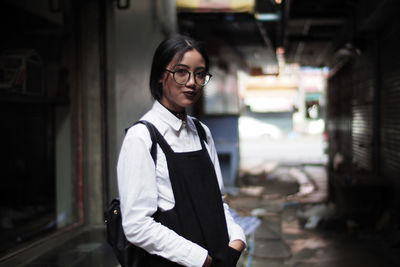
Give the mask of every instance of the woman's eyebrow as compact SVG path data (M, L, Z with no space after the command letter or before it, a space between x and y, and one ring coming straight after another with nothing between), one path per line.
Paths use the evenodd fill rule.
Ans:
M189 66L185 64L184 64L179 63L175 65L174 68L177 67L184 67L190 69L190 66ZM201 67L196 67L195 69L196 71L201 70L207 69L204 67L206 66L199 66Z
M194 70L197 71L201 71L206 70L206 67L202 66L200 67L198 67Z
M180 64L177 64L173 67L179 67L177 66L182 67L190 68L188 65L182 64L178 63Z

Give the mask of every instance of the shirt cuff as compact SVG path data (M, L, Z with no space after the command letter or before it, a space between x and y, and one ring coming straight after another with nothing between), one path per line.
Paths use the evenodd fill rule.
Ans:
M208 255L208 251L200 246L195 244L194 245L190 250L188 255L187 260L184 265L186 266L195 267L202 267Z

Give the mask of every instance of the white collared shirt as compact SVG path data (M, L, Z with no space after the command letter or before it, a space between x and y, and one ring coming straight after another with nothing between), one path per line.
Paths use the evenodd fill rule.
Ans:
M157 156L156 169L150 153L152 142L146 126L142 124L138 124L129 129L122 144L117 167L118 184L124 230L127 238L131 243L143 248L151 254L156 254L184 266L202 266L208 254L204 248L180 236L173 231L157 222L151 217L158 209L165 211L173 208L175 203L174 197L169 177L168 168L165 156L161 148L157 145ZM151 110L140 119L152 122L171 147L174 152L186 152L200 150L201 146L195 125L192 118L188 116L186 124L176 117L156 100ZM213 163L223 199L223 181L214 142L208 127L202 124L207 136L206 147ZM235 223L229 212L229 206L224 202L224 208L230 241L239 239L245 242L245 236L241 227Z

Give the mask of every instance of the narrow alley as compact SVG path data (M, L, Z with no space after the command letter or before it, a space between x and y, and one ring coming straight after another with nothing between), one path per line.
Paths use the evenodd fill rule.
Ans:
M202 1L180 0L0 0L0 103L1 125L0 137L2 177L0 188L0 267L119 267L118 262L106 240L104 214L111 200L118 197L125 186L118 187L117 165L126 129L141 118L157 101L149 89L153 53L161 41L172 36L185 35L203 43L210 60L202 54L198 59L202 70L181 71L183 76L177 82L174 70L161 68L175 89L193 80L197 92L183 93L191 99L191 106L178 105L185 130L187 115L199 118L210 130L215 147L211 148L214 166L224 184L226 199L236 220L245 230L248 246L240 258L238 267L349 267L400 266L400 37L400 0L214 0ZM201 73L204 78L203 83L196 80ZM155 79L160 89L161 80Z
M347 218L340 217L332 205L327 202L326 171L324 166L318 165L284 165L278 166L269 175L249 176L245 177L239 195L229 198L230 204L243 216L255 215L261 220L261 224L250 238L250 248L242 258L242 266L254 266L258 267L271 266L304 266L311 267L318 266L334 267L341 266L345 267L366 266L399 266L400 258L398 238L382 234L378 229L379 225L364 225ZM306 176L308 181L300 185L298 176ZM304 186L304 190L299 189Z

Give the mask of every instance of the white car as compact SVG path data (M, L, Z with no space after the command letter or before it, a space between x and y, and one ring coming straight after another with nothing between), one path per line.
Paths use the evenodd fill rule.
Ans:
M281 131L277 126L269 124L253 118L251 117L244 116L240 116L239 119L239 132L240 138L257 138L264 137L268 138L277 139L282 137L282 133Z

